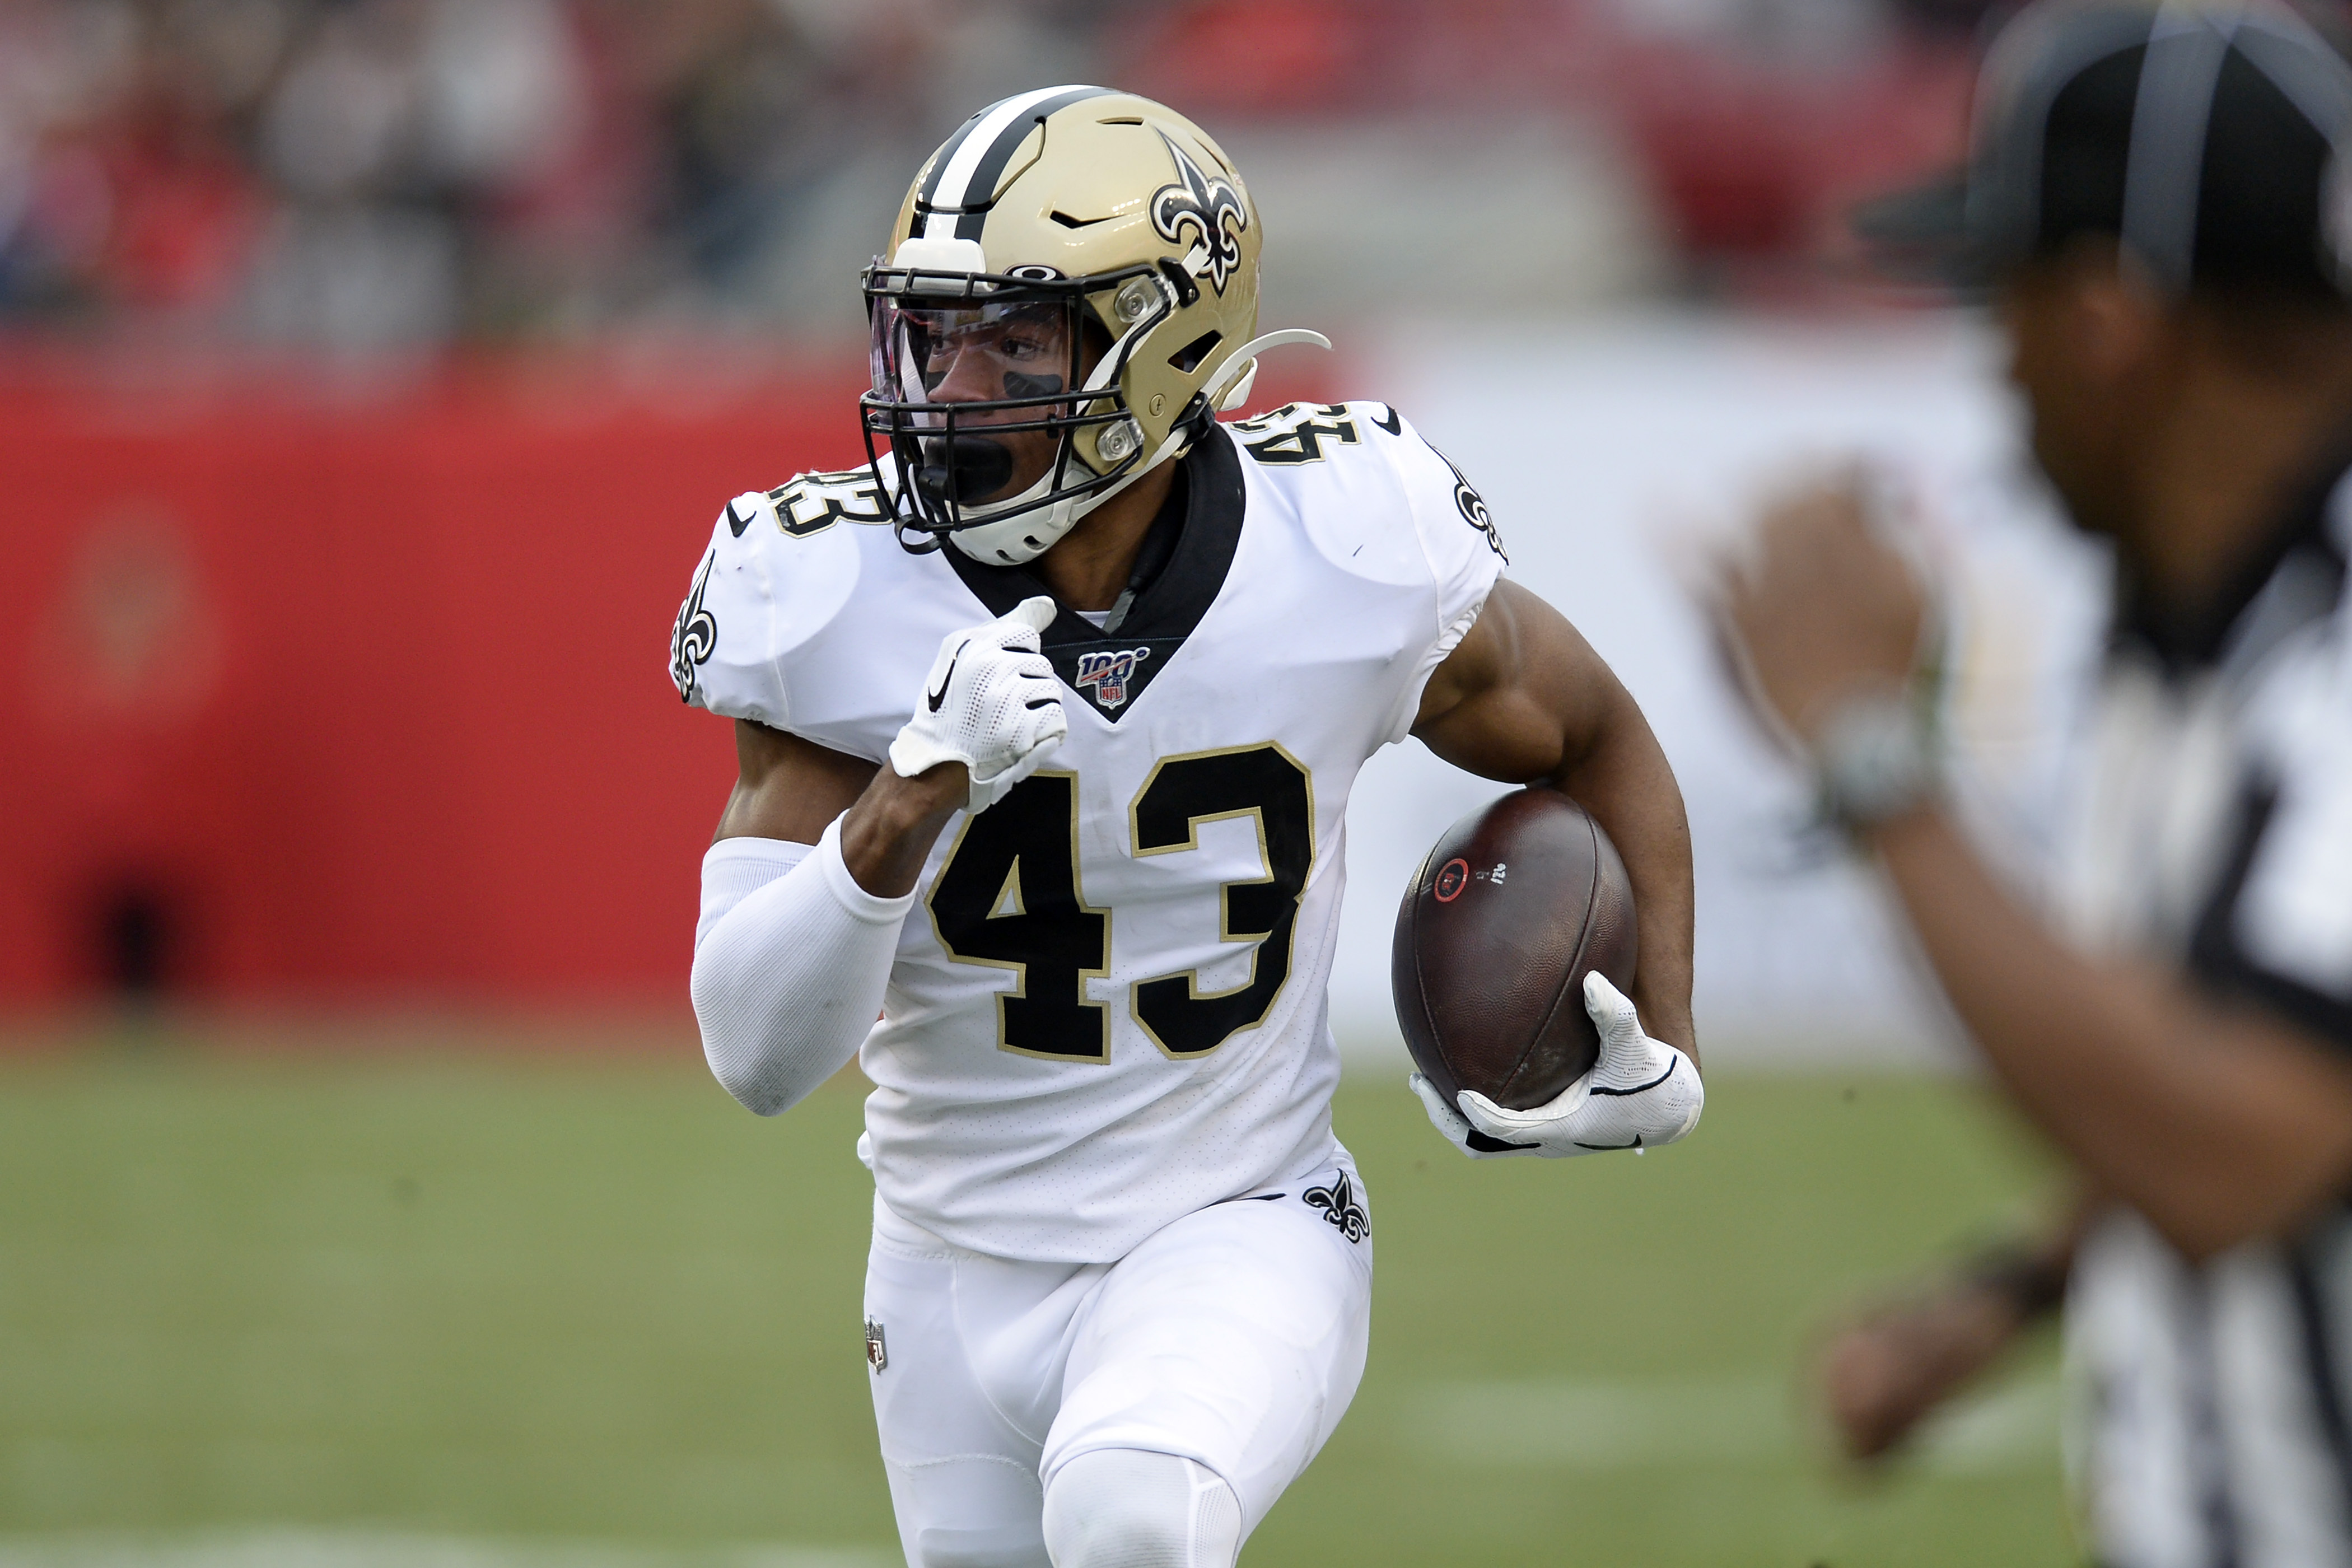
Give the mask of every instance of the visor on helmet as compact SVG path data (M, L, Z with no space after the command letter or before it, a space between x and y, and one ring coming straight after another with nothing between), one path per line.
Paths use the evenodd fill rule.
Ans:
M877 310L877 353L889 367L887 378L877 384L912 404L990 401L1017 404L1063 392L1082 363L1066 310L1059 301L992 302L964 306L904 305L888 300Z

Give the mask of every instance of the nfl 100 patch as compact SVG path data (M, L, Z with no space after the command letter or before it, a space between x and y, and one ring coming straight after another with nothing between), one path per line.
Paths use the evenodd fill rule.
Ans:
M1080 688L1093 688L1087 694L1101 709L1115 710L1129 700L1129 686L1140 664L1150 657L1151 649L1146 646L1124 649L1084 653L1079 656L1074 683Z

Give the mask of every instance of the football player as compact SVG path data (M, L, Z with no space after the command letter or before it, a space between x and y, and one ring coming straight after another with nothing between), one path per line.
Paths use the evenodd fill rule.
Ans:
M866 282L874 382L861 406L871 464L737 497L717 524L677 624L671 669L685 700L736 720L740 774L707 857L691 991L714 1072L753 1111L781 1112L857 1055L872 1085L859 1152L877 1182L865 1327L880 1443L907 1556L913 1564L1222 1565L1333 1431L1366 1356L1372 1228L1364 1188L1329 1122L1339 1068L1326 994L1340 904L1346 798L1363 761L1407 734L1484 777L1555 784L1584 803L1620 846L1640 903L1641 975L1631 998L1597 981L1584 998L1606 1041L1594 1074L1534 1112L1423 1094L1439 1128L1466 1153L1549 1155L1674 1142L1700 1113L1688 1003L1692 873L1677 786L1636 704L1559 614L1505 581L1503 551L1478 493L1388 405L1297 405L1226 426L1266 347L1315 334L1255 331L1260 223L1233 164L1200 129L1155 102L1093 86L1024 92L977 113L924 164Z

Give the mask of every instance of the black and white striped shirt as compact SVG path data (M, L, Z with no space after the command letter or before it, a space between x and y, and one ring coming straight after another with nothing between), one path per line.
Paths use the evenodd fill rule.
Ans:
M2346 559L2352 543L2352 474L2341 475L2291 510L2262 556L2199 626L2126 617L2105 678L2074 855L2060 900L2074 936L2098 951L2163 957L2216 993L2270 1009L2321 1041L2352 1051L2352 614L2347 614ZM2068 1298L2070 1459L2093 1549L2108 1568L2282 1568L2352 1563L2352 1207L2290 1240L2255 1242L2192 1268L2137 1215L2119 1212L2095 1230L2079 1252Z

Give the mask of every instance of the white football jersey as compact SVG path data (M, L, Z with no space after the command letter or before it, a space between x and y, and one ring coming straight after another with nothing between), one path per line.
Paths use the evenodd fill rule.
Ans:
M870 1163L888 1207L961 1247L1005 1258L1076 1262L1113 1260L1180 1215L1328 1163L1335 1152L1328 1104L1339 1072L1326 997L1343 886L1345 805L1361 763L1410 731L1428 674L1470 626L1506 563L1482 500L1458 472L1383 404L1300 405L1218 428L1182 460L1183 521L1168 562L1110 635L1066 608L1042 642L1063 683L1070 732L1040 770L984 813L951 818L929 857L900 939L882 1018L863 1048ZM1044 591L1024 569L980 565L952 548L918 556L896 542L884 489L865 470L806 476L730 504L696 575L673 639L672 674L686 700L878 763L918 702L940 641Z

